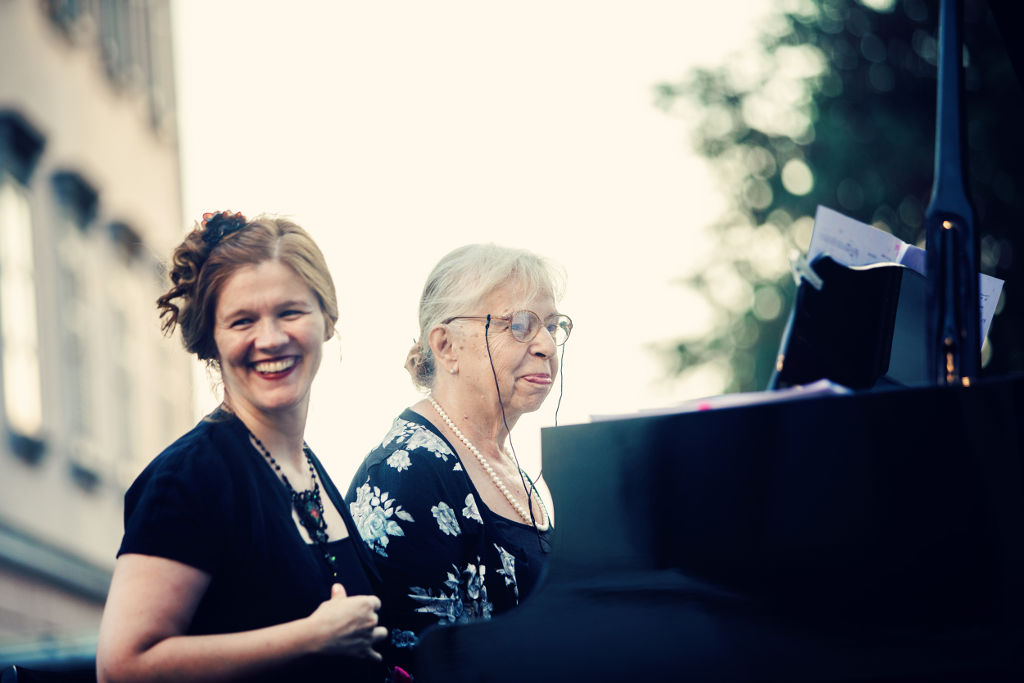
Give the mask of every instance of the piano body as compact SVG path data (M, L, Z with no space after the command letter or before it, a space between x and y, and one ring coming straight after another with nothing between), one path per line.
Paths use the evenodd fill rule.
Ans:
M543 470L558 506L549 573L536 592L517 609L486 622L436 629L425 634L419 650L419 681L605 681L662 680L908 681L1021 680L1024 665L1024 376L977 383L971 387L923 387L559 427L543 431Z

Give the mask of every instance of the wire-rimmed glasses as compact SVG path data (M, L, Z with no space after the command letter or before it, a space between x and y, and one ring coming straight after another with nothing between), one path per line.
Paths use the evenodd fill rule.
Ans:
M455 316L444 320L442 324L447 324L455 320L464 319L478 319L504 322L514 338L520 342L526 343L532 341L542 328L546 328L553 339L556 346L564 345L570 335L573 325L569 316L562 314L553 314L542 321L536 313L528 310L514 311L510 316Z

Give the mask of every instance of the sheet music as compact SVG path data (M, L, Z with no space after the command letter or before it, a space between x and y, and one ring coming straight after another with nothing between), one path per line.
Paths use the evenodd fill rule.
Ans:
M804 385L798 385L780 389L719 395L690 400L671 406L641 409L635 413L615 414L592 414L589 419L594 422L642 417L670 415L726 408L764 404L827 395L845 395L853 393L851 389L826 379L821 379Z
M982 342L987 336L989 327L996 309L1004 282L1003 280L983 274L979 274L979 296L981 308L980 319Z
M807 260L811 262L820 255L827 254L839 263L849 266L862 266L883 262L900 263L900 257L908 244L890 234L823 206L817 206L811 242L808 249Z
M901 264L925 276L925 250L907 243L890 234L823 206L818 205L816 212L813 232L807 255L808 263L825 253L841 264L849 266L861 266L885 262ZM979 273L979 293L981 340L986 338L1003 285L1003 280Z

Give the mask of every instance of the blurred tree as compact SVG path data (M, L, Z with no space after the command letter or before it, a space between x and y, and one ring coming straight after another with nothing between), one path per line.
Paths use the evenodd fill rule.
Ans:
M694 146L707 159L732 198L732 207L710 230L716 247L704 268L683 275L682 285L699 293L717 312L713 330L704 337L677 340L669 353L678 372L710 366L720 371L723 392L765 388L796 287L789 273L788 254L807 249L816 205L822 204L923 246L923 213L929 199L933 173L938 3L925 0L778 0L778 12L762 29L758 46L718 67L695 69L680 82L657 85L657 105L691 123ZM964 0L964 19L968 186L981 236L981 271L1007 280L983 355L986 376L1024 370L1024 285L1018 268L1024 254L1024 162L1018 151L1022 146L1022 90L985 0Z

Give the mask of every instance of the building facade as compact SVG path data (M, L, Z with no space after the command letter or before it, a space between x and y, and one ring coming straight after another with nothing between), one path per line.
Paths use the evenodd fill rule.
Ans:
M171 29L171 0L0 0L0 664L21 652L60 653L94 640L122 529L122 495L140 468L192 422L191 364L178 341L161 335L154 301L165 287L162 263L183 234Z

